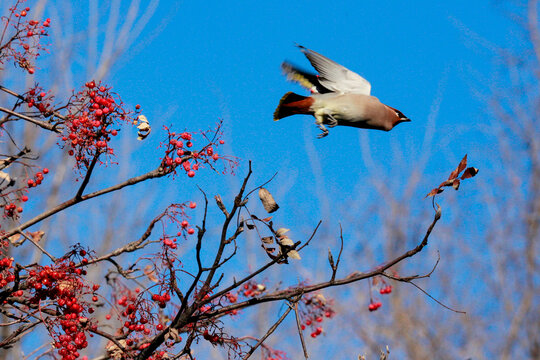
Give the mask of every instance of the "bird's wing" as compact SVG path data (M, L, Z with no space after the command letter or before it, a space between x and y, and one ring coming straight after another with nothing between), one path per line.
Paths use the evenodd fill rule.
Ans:
M287 80L294 82L296 82L313 93L327 93L332 91L322 86L320 83L317 75L306 71L302 70L288 62L283 62L281 66L283 73L287 76Z
M320 75L318 79L321 85L334 92L349 93L354 93L366 95L370 95L371 87L370 83L361 76L328 58L316 52L299 45L298 46L308 59L314 68L318 71Z

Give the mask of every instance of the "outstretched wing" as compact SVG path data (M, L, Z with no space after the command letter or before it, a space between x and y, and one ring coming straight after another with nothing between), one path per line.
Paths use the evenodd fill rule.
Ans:
M319 73L318 81L324 87L334 92L347 93L352 93L370 95L371 87L370 83L361 76L328 58L316 52L299 45L297 45L305 55L313 66Z
M327 89L323 86L320 83L317 75L303 70L287 62L283 62L281 66L284 73L287 77L287 80L291 81L296 82L313 93L327 93L332 91Z

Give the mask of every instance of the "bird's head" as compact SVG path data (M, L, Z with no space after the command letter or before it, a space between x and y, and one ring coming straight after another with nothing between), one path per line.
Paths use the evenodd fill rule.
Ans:
M393 127L403 122L410 122L411 120L400 111L394 108L389 107L395 112L396 116L396 118L394 122L393 123Z

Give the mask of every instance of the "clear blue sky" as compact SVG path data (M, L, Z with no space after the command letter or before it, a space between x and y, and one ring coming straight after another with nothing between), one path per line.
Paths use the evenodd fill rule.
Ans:
M507 17L491 1L441 3L429 1L404 2L400 1L333 1L286 1L229 3L220 1L190 2L164 1L147 29L158 27L165 17L170 19L160 34L149 42L143 41L111 77L110 82L126 101L140 103L156 131L162 122L192 129L209 127L219 118L224 118L228 151L242 158L255 160L256 178L265 179L276 171L292 182L291 189L297 198L310 197L326 187L336 190L336 196L344 196L347 185L356 182L366 171L359 144L360 134L368 139L375 163L380 164L382 172L403 171L420 156L431 108L440 101L432 141L431 155L426 170L437 182L466 152L479 168L486 141L478 131L484 104L473 97L471 89L480 85L472 73L489 79L495 67L490 47L498 45L508 46L515 37ZM280 71L281 62L287 59L310 70L309 64L295 47L295 42L314 49L359 73L371 82L373 95L408 115L414 121L399 126L389 133L335 127L326 139L314 139L318 131L311 116L296 116L273 123L272 114L281 96L287 91L304 92L298 85L286 82ZM323 178L316 178L307 153L316 153L322 165ZM391 148L402 149L405 157L396 163L387 162ZM141 165L156 154L146 153L140 157ZM155 130L149 142L159 140Z

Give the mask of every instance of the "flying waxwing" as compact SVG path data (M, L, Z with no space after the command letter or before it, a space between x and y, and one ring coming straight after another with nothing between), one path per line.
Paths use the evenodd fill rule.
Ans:
M317 75L301 70L287 62L283 62L282 69L288 80L297 82L311 91L312 95L307 97L291 92L286 93L281 99L277 108L274 113L274 121L296 114L309 114L315 117L316 123L322 132L318 137L325 137L329 132L325 126L334 127L338 125L343 126L389 131L400 122L412 121L398 110L382 103L375 97L370 95L371 87L370 83L361 76L337 63L316 52L299 45L297 45L320 75Z

